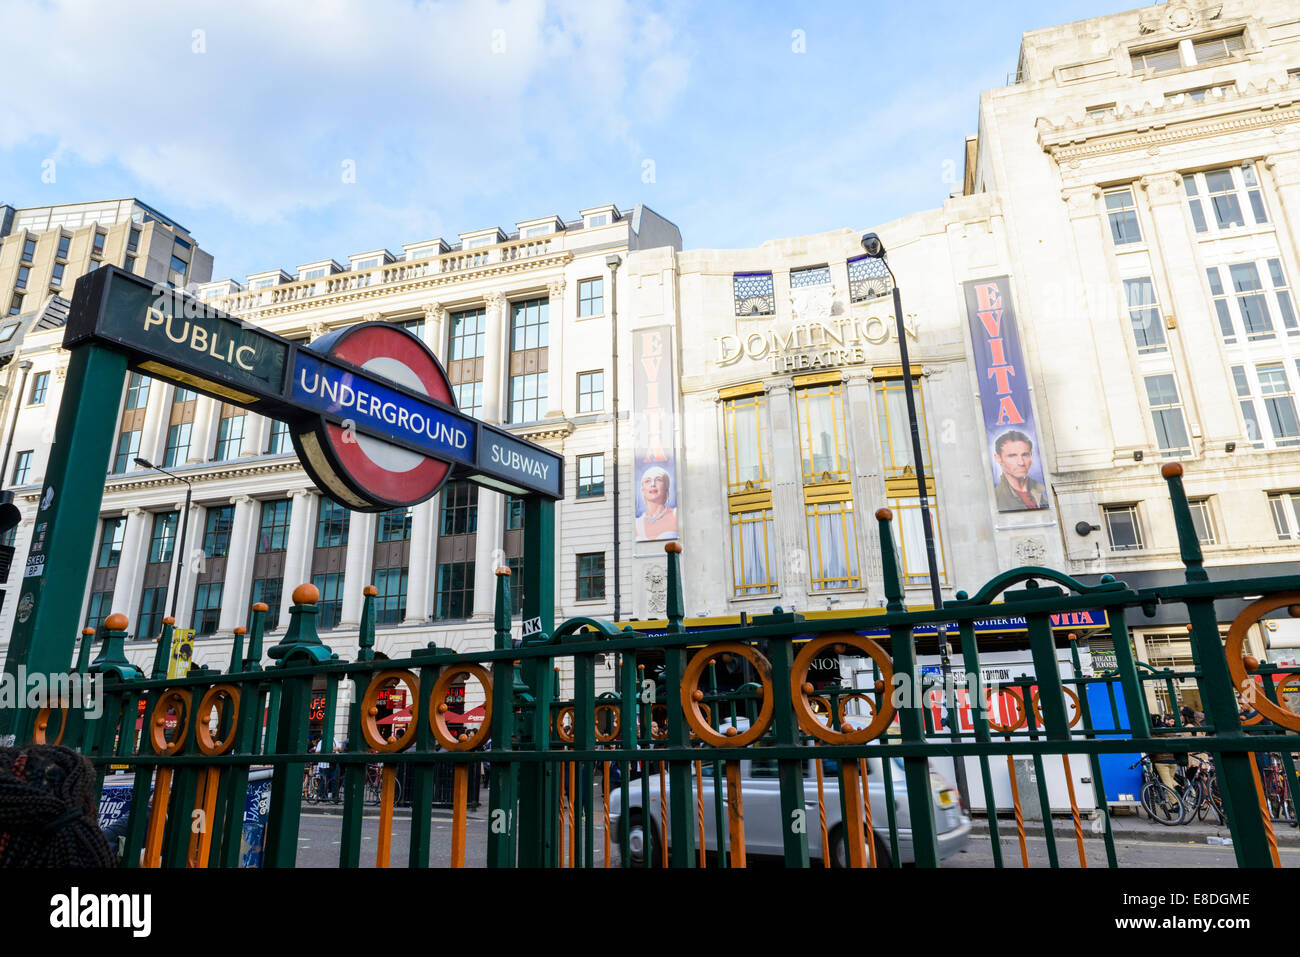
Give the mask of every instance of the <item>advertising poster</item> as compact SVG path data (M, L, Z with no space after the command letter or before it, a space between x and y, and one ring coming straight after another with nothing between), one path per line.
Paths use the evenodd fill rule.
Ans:
M1029 383L1010 294L1008 276L963 283L979 384L986 441L990 456L997 509L1002 512L1042 509L1049 507L1038 438L1029 393Z
M634 482L636 542L678 539L678 506L674 436L675 430L671 344L671 328L667 326L633 331L633 401L635 428Z

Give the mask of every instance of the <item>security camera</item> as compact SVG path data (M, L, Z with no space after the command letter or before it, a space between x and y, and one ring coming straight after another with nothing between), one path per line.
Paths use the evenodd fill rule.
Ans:
M883 258L885 254L885 249L883 243L875 233L867 233L862 236L861 243L865 253L868 257L878 259Z

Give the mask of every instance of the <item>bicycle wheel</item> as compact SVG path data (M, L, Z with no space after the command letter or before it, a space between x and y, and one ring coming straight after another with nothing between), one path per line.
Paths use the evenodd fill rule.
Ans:
M308 782L307 803L314 805L320 803L323 793L323 780L319 773L313 773L310 777Z
M368 776L365 782L363 799L365 805L372 806L376 806L380 803L381 793L379 777L377 775L372 778Z
M1183 822L1183 804L1175 792L1160 782L1151 782L1144 786L1141 795L1141 802L1151 819L1165 826L1173 826Z

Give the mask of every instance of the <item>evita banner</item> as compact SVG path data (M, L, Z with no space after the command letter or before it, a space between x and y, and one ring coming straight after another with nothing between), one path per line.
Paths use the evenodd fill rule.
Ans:
M963 283L974 350L986 436L998 510L1003 512L1049 508L1041 454L1029 393L1029 383L1011 299L1008 276Z
M671 344L671 328L666 326L634 331L633 336L635 451L634 473L636 541L640 542L678 539L677 511L678 507L675 459L675 428Z

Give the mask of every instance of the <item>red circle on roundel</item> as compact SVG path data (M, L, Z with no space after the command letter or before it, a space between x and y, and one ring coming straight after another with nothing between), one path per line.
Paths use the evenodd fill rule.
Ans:
M366 370L417 391L423 391L431 398L456 408L456 401L447 377L425 346L411 335L393 326L380 323L357 327L355 331L342 337L330 350L330 355L362 368L377 361L380 367ZM333 452L354 481L381 499L397 502L416 502L426 498L441 485L451 466L447 463L428 458L409 470L395 471L372 460L361 443L350 439L341 426L328 422L325 430ZM391 363L397 363L414 376L413 381L408 374L394 375L391 370ZM370 438L368 442L382 443L382 440Z

